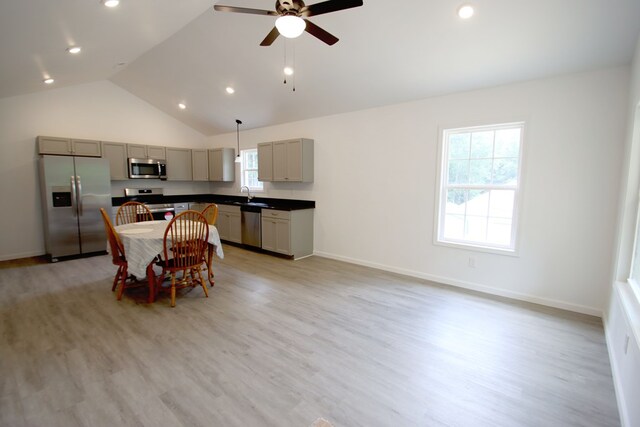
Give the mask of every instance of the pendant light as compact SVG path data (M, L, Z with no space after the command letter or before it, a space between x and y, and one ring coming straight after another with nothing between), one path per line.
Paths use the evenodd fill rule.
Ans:
M235 161L235 163L241 163L242 160L241 160L239 144L239 125L242 124L242 121L238 119L236 119L237 131L237 155Z

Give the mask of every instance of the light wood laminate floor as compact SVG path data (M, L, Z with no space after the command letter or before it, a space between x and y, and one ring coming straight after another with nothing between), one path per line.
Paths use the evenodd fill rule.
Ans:
M107 256L0 270L0 426L308 426L321 416L338 426L618 426L619 421L602 324L599 319L462 291L411 278L316 257L294 262L225 246L225 260L216 260L216 284L206 299L199 288L178 297L176 308L170 309L168 296L149 306L133 294L118 302L110 289L115 268Z

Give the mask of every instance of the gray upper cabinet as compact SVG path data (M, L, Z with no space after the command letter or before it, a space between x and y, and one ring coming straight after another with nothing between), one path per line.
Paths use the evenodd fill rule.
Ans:
M129 158L139 158L146 159L144 158L159 159L166 159L166 148L161 146L153 146L138 144L127 144L127 153Z
M208 150L209 172L209 181L231 182L235 181L235 149L231 148L219 148Z
M167 147L166 150L167 174L167 180L174 181L192 181L192 154L191 149L185 148L175 148Z
M273 181L273 142L266 142L264 143L260 143L257 145L258 165L258 181Z
M208 162L208 153L207 149L192 149L192 169L193 181L209 181Z
M127 144L116 142L108 142L104 141L101 143L102 157L109 160L111 180L128 180L127 159Z
M37 138L38 150L39 154L68 155L96 157L101 157L101 146L100 141L54 137L38 136Z
M314 142L310 139L301 138L289 140L277 141L270 143L259 144L258 148L259 164L259 169L258 173L260 181L303 182L313 182L314 178ZM272 159L270 163L268 160L270 155ZM269 144L271 145L271 152L269 152ZM269 165L272 167L269 172ZM263 156L262 160L259 158Z

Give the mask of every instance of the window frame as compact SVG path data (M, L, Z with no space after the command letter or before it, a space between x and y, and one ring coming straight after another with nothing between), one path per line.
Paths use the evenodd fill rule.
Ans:
M440 126L438 130L438 153L436 189L437 199L435 205L435 216L433 242L437 245L510 256L519 256L519 225L521 221L524 167L526 130L526 120L515 120L507 122L498 122L494 124L479 124L463 126ZM448 158L449 149L448 138L449 134L484 131L495 131L505 129L511 129L520 127L520 144L518 158L517 185L488 184L484 185L470 184L448 185L448 175L449 171ZM514 197L511 230L511 241L509 246L498 245L487 242L482 242L444 238L444 227L447 192L451 187L469 190L495 190L506 189L514 191ZM491 159L496 159L492 155Z
M249 186L245 177L245 171L258 171L258 168L252 169L248 169L244 167L248 163L246 158L249 153L255 152L257 157L257 146L256 148L252 148L240 150L240 155L241 159L240 166L241 171L240 175L241 175L240 183L241 187L246 186L250 189L250 191L255 193L264 192L264 182L258 181L260 185L259 187Z

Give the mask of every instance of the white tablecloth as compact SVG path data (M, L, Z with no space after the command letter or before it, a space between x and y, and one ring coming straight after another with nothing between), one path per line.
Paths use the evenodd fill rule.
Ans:
M165 231L170 221L163 220L134 223L116 226L115 229L119 236L123 244L128 264L128 273L140 278L146 277L146 268L154 259L159 254L163 254L163 240ZM222 259L224 255L218 231L215 226L209 224L209 230L208 243L213 245L217 256Z

